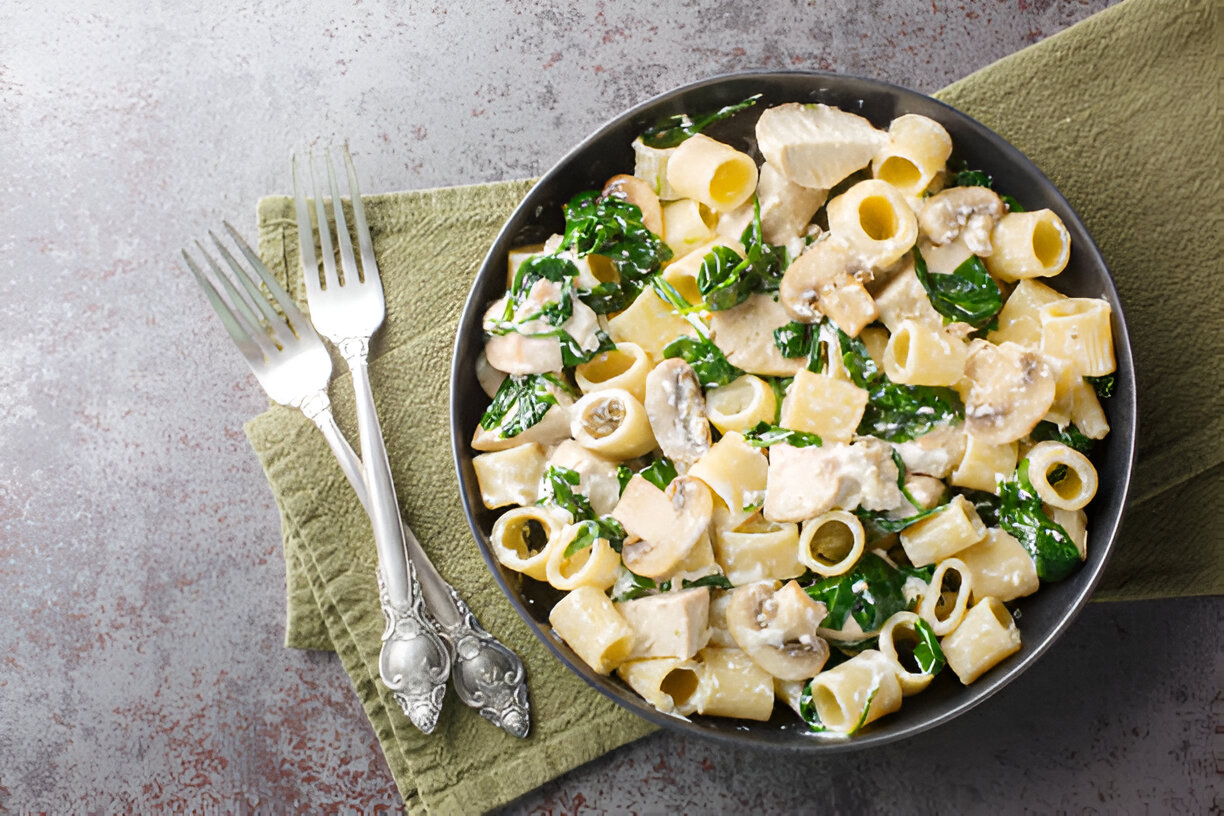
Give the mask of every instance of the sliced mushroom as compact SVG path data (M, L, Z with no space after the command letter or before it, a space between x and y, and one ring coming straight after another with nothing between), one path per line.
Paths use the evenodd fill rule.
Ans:
M815 243L791 263L784 274L779 289L779 301L793 318L801 322L813 323L823 314L831 318L843 332L853 337L879 316L874 301L863 285L862 280L870 278L870 273L842 242L832 239L825 239Z
M670 357L652 369L646 379L646 398L644 404L651 428L662 452L674 462L688 466L697 461L711 446L711 433L706 413L704 397L700 382L690 366L682 359Z
M971 384L965 407L966 427L969 434L989 444L1004 445L1025 437L1049 411L1055 397L1055 379L1049 368L1038 354L1009 341L998 345L979 339L971 342L965 373Z
M622 559L627 567L635 573L652 578L663 578L683 562L707 530L711 519L713 502L709 488L698 479L686 476L675 478L663 492L641 476L635 475L628 483L611 515L621 523L630 537L623 546Z
M953 187L927 198L918 218L920 228L934 244L946 244L961 236L971 251L978 256L990 256L992 249L990 236L995 222L1005 214L1005 208L999 196L989 188L978 186Z
M638 207L641 211L643 225L655 235L663 235L663 223L662 210L658 195L645 181L633 175L619 174L609 179L602 191L602 197L616 197Z
M804 680L815 676L823 667L829 655L828 643L816 633L827 612L825 604L815 601L793 580L775 592L771 582L754 583L735 589L726 611L728 628L736 643L762 668L775 677L784 680Z

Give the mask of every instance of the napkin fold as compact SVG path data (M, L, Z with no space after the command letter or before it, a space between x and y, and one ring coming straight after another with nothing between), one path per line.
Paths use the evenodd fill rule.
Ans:
M1224 511L1224 419L1216 406L1222 383L1224 308L1214 276L1220 270L1220 7L1210 2L1128 0L1036 45L1002 60L935 94L999 132L1039 164L1083 217L1112 271L1128 317L1137 369L1141 420L1138 462L1126 522L1096 599L1130 599L1224 593L1224 553L1216 526ZM383 624L374 580L375 559L368 522L321 437L300 413L275 405L245 426L280 508L287 570L287 646L336 651L366 710L409 813L471 813L499 806L559 775L654 729L592 691L550 655L502 597L471 538L459 502L448 437L448 375L454 327L474 273L505 218L531 187L528 180L366 197L365 204L387 296L388 320L372 347L370 370L403 512L444 576L461 591L485 626L525 659L533 708L533 735L524 742L507 736L449 695L437 732L427 737L416 732L377 680L377 658ZM291 293L304 302L292 200L276 196L259 201L260 254ZM331 390L335 414L351 440L357 438L351 385L340 363Z

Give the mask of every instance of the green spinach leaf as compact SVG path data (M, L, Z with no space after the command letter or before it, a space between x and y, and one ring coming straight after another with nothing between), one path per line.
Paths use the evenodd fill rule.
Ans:
M560 384L554 375L521 375L507 377L502 383L480 421L481 428L487 431L497 429L499 439L512 438L538 423L552 406L558 405L558 400L547 386Z
M1088 455L1093 451L1094 441L1086 436L1073 424L1068 424L1065 429L1060 429L1055 423L1043 420L1035 427L1030 436L1034 442L1049 441L1059 442L1081 453Z
M964 416L964 406L957 392L950 388L899 384L891 382L872 360L861 340L851 338L839 329L836 329L843 361L854 383L868 391L868 403L857 430L859 435L872 435L893 443L906 441L922 435L937 427L962 420Z
M1092 386L1098 397L1103 398L1108 398L1113 396L1116 383L1116 376L1112 374L1097 377L1091 376L1085 376L1084 380Z
M707 388L726 385L741 376L743 372L728 361L722 351L709 339L682 335L666 345L662 351L665 358L679 357L687 362L692 368L702 386Z
M913 656L921 672L925 674L936 675L946 666L946 659L937 637L928 623L924 619L920 618L915 622L914 627L919 639L913 650Z
M915 247L913 251L915 272L935 310L950 321L967 323L977 328L987 325L1003 307L1002 292L977 255L972 255L949 274L930 273L919 249Z
M873 552L866 552L850 571L842 575L821 579L805 589L809 596L826 604L827 614L821 627L841 631L849 618L853 618L865 633L875 633L892 614L909 609L911 605L904 595L905 575Z
M775 444L785 443L795 447L822 446L822 440L817 434L784 428L762 421L743 434L746 443L754 447L768 447Z
M714 111L691 118L686 114L679 114L662 118L642 132L640 138L645 145L658 149L664 149L674 147L680 144L691 136L702 131L711 125L755 105L762 95L756 94L738 103L722 107Z
M1078 567L1080 560L1078 550L1066 531L1046 515L1041 502L1028 478L1028 458L1021 461L1014 481L1003 482L1000 486L999 525L1018 540L1034 560L1039 578L1046 581L1058 581L1065 578Z

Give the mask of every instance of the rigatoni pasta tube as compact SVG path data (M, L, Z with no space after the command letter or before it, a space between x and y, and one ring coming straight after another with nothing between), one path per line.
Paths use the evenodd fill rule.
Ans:
M822 725L830 731L845 734L852 734L862 726L901 707L902 694L894 663L877 650L866 650L848 661L817 675L810 682L811 702Z
M651 658L628 661L620 665L616 671L626 684L661 712L687 715L696 711L696 693L698 689L700 665L692 660L680 660L673 658Z
M1027 278L1055 276L1067 266L1070 249L1070 236L1061 219L1049 209L1028 212L1009 212L995 224L991 236L993 251L984 261L991 274L1005 281L1015 281Z
M572 590L580 586L590 586L603 590L613 585L617 579L621 562L619 555L604 538L596 538L592 544L581 549L569 556L564 553L577 536L586 533L584 524L568 525L560 532L556 543L549 548L546 564L546 575L548 582L557 589Z
M708 243L716 237L716 228L719 218L704 204L689 197L663 204L663 240L673 252L673 258L677 259L687 255L699 247Z
M644 349L633 342L616 343L615 348L599 353L587 362L575 367L575 381L581 391L585 394L603 389L620 388L629 392L640 401L645 398L645 381L651 367L651 362Z
M914 244L918 236L917 219L899 190L886 182L874 179L860 182L829 202L827 208L829 228L832 233L850 246L851 250L872 266L883 267L896 263Z
M917 623L920 619L919 615L910 611L903 611L892 614L883 624L878 635L879 652L897 664L897 676L903 696L907 696L923 691L930 683L935 675L923 671L913 660L913 646L920 641L917 631ZM898 645L902 646L902 651L898 650Z
M915 114L907 114L894 119L889 126L889 142L876 156L871 165L874 177L897 188L909 196L917 196L927 189L935 178L944 168L952 150L952 141L946 130L937 122L927 117Z
M694 696L697 712L704 715L766 721L771 717L774 705L773 678L742 650L729 648L705 648L698 654L701 665L698 688Z
M1002 529L991 528L983 540L957 554L971 576L971 591L974 599L978 601L986 597L994 597L1005 602L1034 593L1039 587L1039 580L1033 558L1018 540Z
M557 634L580 658L599 674L608 674L625 660L633 648L635 633L602 590L584 585L570 592L554 605L549 616L549 622Z
M575 440L587 449L615 459L628 459L643 455L653 449L656 444L645 409L640 401L625 389L609 388L592 392L582 397L572 408L571 432Z
M678 146L668 162L667 175L671 186L682 196L694 199L719 212L728 212L735 209L750 197L755 190L758 174L755 162L750 156L703 134L694 134Z
M941 646L948 664L963 684L970 684L990 668L1021 648L1021 636L1013 618L1001 601L995 598L987 597L975 604L967 613L957 630L943 639Z
M986 529L973 506L962 495L958 495L940 510L902 530L900 534L901 545L914 566L925 566L949 557L981 540L986 534Z
M989 443L971 434L966 434L966 451L950 478L950 483L955 486L984 491L997 494L999 482L1010 478L1015 470L1018 458L1018 443L1014 441L999 445Z
M716 532L713 540L716 560L721 565L728 580L736 586L763 580L783 580L799 577L805 570L798 557L799 528L797 524L770 522L757 517L737 529Z
M734 431L730 431L711 447L689 470L689 475L702 480L725 504L727 509L725 525L731 528L738 526L752 516L763 502L768 472L768 460L762 451L747 444L742 435Z
M935 635L942 637L955 630L963 620L972 591L972 575L964 563L958 558L946 558L937 565L930 582L928 591L924 594L918 610L920 615L930 626ZM945 590L944 586L948 581L949 571L954 571L958 580L954 588Z
M547 568L548 550L558 536L564 525L558 518L542 506L528 506L511 509L497 519L490 534L490 545L497 560L506 567L540 581L547 581Z
M1063 510L1079 510L1086 506L1095 495L1098 487L1098 474L1091 462L1086 456L1062 443L1053 441L1045 441L1037 444L1026 454L1029 462L1028 476L1033 488L1044 503ZM1051 483L1050 476L1057 469L1062 469L1063 475L1057 482Z
M733 431L746 432L762 421L773 423L777 410L777 399L771 386L763 379L754 375L746 374L724 386L708 390L706 396L707 419L723 434Z
M886 375L895 382L913 385L938 386L952 386L962 378L968 353L968 345L965 341L946 332L927 328L910 319L901 323L889 337L882 356L883 367Z
M818 574L827 577L840 575L850 570L863 554L865 542L865 535L862 523L856 515L843 510L832 510L803 523L798 543L798 557L800 562Z
M779 423L785 428L816 434L825 442L833 441L850 442L867 406L868 392L851 383L801 369L796 375L783 401Z
M1111 309L1107 301L1096 298L1065 298L1042 306L1039 310L1041 329L1041 353L1066 361L1076 374L1087 376L1103 376L1116 370L1110 322Z

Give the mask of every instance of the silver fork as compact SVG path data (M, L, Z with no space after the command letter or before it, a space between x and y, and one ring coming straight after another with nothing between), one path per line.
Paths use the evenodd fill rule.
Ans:
M315 330L251 248L229 223L222 223L247 263L245 268L210 230L210 236L218 252L242 287L241 292L199 241L196 246L225 294L224 298L195 260L184 249L183 258L228 332L239 348L263 388L275 402L301 410L318 428L332 449L346 448L351 456L340 458L341 469L364 501L365 489L360 463L335 422L326 390L332 370L331 358Z
M517 737L526 737L531 722L522 660L483 629L457 591L442 578L406 525L402 523L369 381L367 362L370 337L385 319L385 302L379 273L353 163L346 144L343 153L361 259L358 267L330 155L325 158L343 277L337 269L324 198L314 177L313 161L309 161L322 261L322 282L314 250L313 229L294 156L292 168L302 262L312 320L317 329L335 343L348 364L354 380L361 445L377 546L389 554L409 552L403 568L409 580L394 587L388 575L386 592L396 609L419 607L423 595L454 660L453 684L460 699L487 719ZM427 706L435 702L434 719L441 706L442 696L428 696L423 688L409 696L409 705L425 715ZM422 652L417 656L433 669L440 655Z

